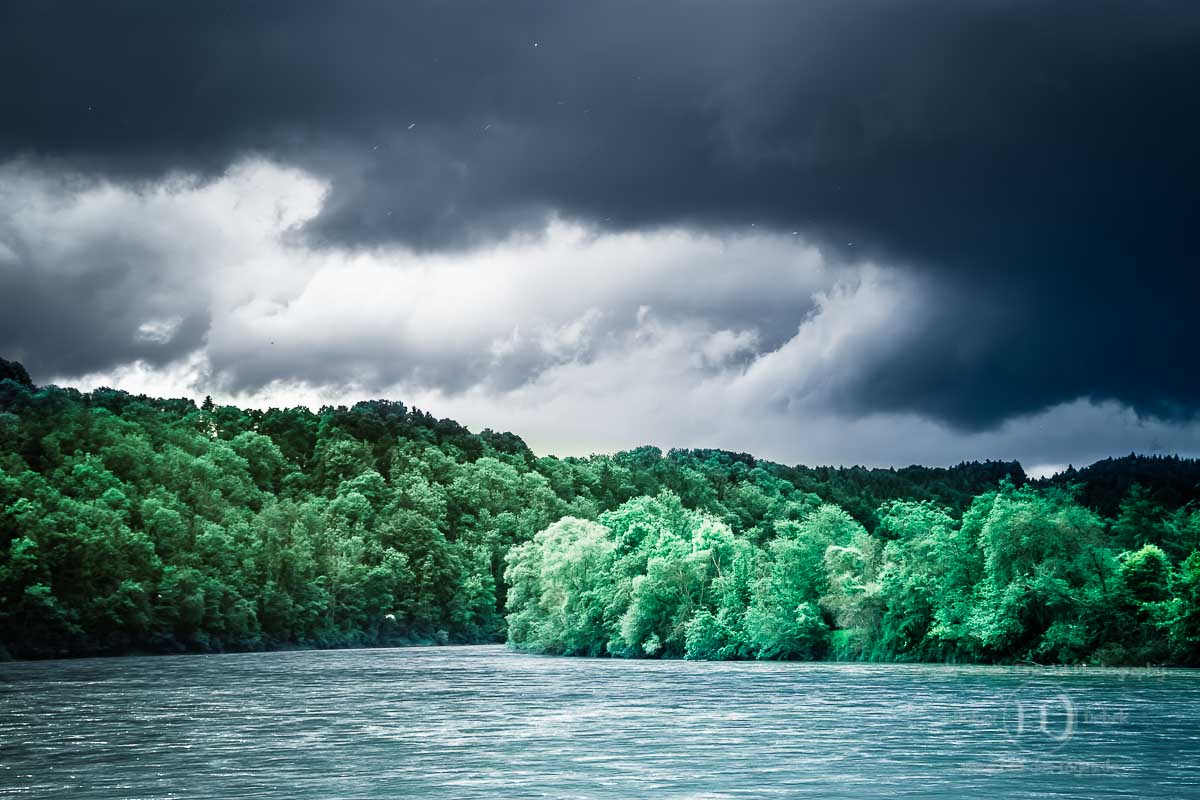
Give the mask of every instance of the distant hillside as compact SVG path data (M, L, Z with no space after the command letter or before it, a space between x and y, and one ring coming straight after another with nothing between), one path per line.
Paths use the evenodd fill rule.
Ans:
M1147 456L1131 454L1117 458L1108 458L1078 470L1071 468L1057 475L1039 482L1039 485L1081 486L1080 501L1108 517L1118 514L1120 504L1135 484L1147 489L1151 499L1159 505L1174 509L1200 499L1200 460L1173 456Z

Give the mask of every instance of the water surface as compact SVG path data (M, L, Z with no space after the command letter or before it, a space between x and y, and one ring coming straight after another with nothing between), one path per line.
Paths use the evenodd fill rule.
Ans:
M52 798L398 798L402 797L699 798L799 797L1096 798L1121 797L1200 798L1200 671L1005 668L898 665L664 662L546 658L516 654L497 646L102 659L0 664L0 796Z

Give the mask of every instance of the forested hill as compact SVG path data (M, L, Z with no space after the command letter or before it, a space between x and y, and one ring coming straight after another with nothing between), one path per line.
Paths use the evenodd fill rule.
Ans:
M706 657L1017 658L1076 660L1100 651L1112 660L1188 661L1193 650L1190 577L1200 524L1197 461L1121 458L1035 485L1015 462L966 463L947 469L794 468L717 450L662 451L652 447L588 458L536 457L514 433L476 432L395 401L369 401L347 408L251 410L101 391L34 386L21 365L0 360L0 653L18 657L498 640L547 652ZM998 540L1015 519L1042 527L1045 541ZM1086 609L1067 597L1094 584L1099 594ZM938 595L944 575L955 577L954 597ZM1119 621L1101 607L1121 605Z
M1200 493L1200 460L1179 458L1175 456L1143 456L1131 454L1120 458L1107 458L1077 471L1072 465L1062 472L1038 483L1043 486L1079 487L1078 495L1080 502L1104 515L1114 517L1120 514L1122 503L1129 499L1130 492L1143 500L1149 500L1154 506L1171 509L1180 507L1194 501Z

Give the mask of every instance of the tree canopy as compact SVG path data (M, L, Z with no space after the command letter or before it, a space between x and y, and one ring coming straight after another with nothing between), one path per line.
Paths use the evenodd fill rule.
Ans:
M1200 642L1200 464L1184 459L1119 458L1042 481L1030 481L1016 462L968 463L949 468L877 469L785 466L726 451L640 449L585 458L537 457L514 433L476 432L395 401L378 400L342 407L248 410L212 403L33 385L21 364L0 361L0 652L18 657L507 640L515 647L547 653L633 657L1196 663Z

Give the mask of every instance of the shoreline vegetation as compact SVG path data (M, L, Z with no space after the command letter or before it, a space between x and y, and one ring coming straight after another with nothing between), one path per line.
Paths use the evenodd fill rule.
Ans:
M443 643L433 640L411 640L397 639L367 645L347 644L324 645L312 643L294 643L262 642L260 646L241 649L211 650L143 650L132 649L114 653L66 653L53 656L39 656L32 658L17 658L7 652L0 652L0 663L19 663L60 659L73 660L89 658L156 658L172 656L250 655L257 654L325 652L335 652L353 650L433 648L476 647L506 647L503 642L465 643Z
M858 665L917 667L1028 669L1051 676L1076 674L1101 673L1112 675L1150 676L1193 673L1200 671L1200 666L1175 664L1040 663L1031 661L989 662L923 661L905 660L881 661L822 659L817 660L753 659L621 658L608 655L565 655L531 651L506 641L441 643L431 640L415 641L384 642L367 645L348 644L327 646L311 644L279 643L252 649L195 651L131 651L104 654L99 653L30 658L15 658L8 654L0 654L0 664L32 664L49 661L78 661L86 659L111 659L223 656L247 656L280 654L335 653L350 651L407 650L455 650L498 649L514 655L553 660L640 661L689 661L694 664L787 664Z
M0 655L14 658L508 642L514 649L545 654L696 659L771 659L1119 666L1200 666L1200 461L1131 455L1032 481L1017 462L971 462L948 468L875 469L786 466L720 450L636 450L584 458L536 457L516 434L469 430L398 402L369 400L349 408L247 410L185 400L34 386L22 365L0 360Z

